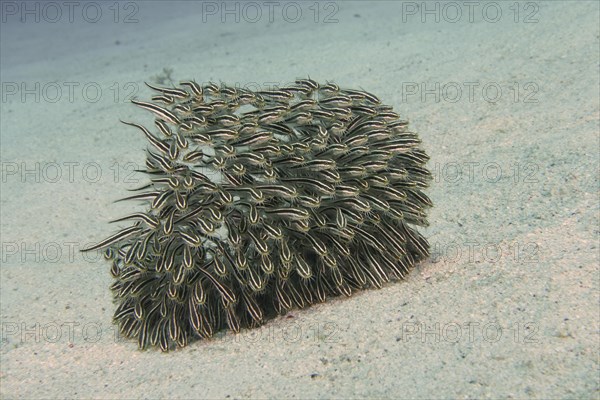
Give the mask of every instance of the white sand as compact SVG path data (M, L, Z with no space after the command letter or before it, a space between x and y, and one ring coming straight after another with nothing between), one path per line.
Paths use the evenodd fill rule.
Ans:
M440 23L408 13L415 2L322 2L316 22L313 2L295 3L303 12L300 22L283 19L280 4L269 23L267 4L259 2L263 15L255 23L249 7L236 24L234 12L222 23L219 15L203 15L201 2L137 2L137 23L122 23L132 8L122 9L115 24L112 3L101 4L102 18L95 24L85 22L78 7L70 24L65 6L58 22L51 22L55 12L39 3L40 22L30 13L22 23L3 2L1 33L1 240L2 244L1 289L0 398L27 398L598 398L599 288L598 282L599 56L598 2L493 2L482 20L483 3L474 9L474 22L465 3L439 3ZM165 67L173 67L175 78L245 83L281 83L305 76L369 90L407 116L424 141L436 179L429 193L435 203L426 234L435 250L433 258L417 267L406 281L312 307L269 322L261 329L194 342L184 349L165 354L155 350L139 352L134 341L114 339L109 264L81 256L78 249L115 231L107 221L136 208L136 204L111 203L141 183L127 181L128 162L143 163L145 139L137 132L118 123L119 118L148 123L150 116L125 102L131 84L139 86L139 97L150 96L142 84ZM89 101L95 86L103 90L98 102ZM333 10L337 23L322 23ZM70 102L67 85L77 85ZM457 4L463 16L453 24ZM21 83L34 92L22 96ZM503 15L494 23L496 5ZM13 2L19 12L25 3ZM63 91L56 99L56 85Z

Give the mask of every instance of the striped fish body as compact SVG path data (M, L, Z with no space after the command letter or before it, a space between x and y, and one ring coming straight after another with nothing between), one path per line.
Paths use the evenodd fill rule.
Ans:
M166 351L186 345L195 338L207 338L226 328L235 332L258 326L275 314L321 302L332 296L348 296L367 287L379 288L391 280L404 278L414 264L429 256L429 242L415 227L427 225L427 209L433 205L425 191L433 177L426 166L429 158L418 135L410 130L407 121L373 94L362 89L348 89L331 82L320 83L308 77L282 87L252 90L236 85L188 80L172 86L149 84L150 101L133 100L133 104L150 113L155 122L152 130L133 122L124 122L142 132L147 143L145 166L137 171L146 174L148 180L131 190L136 192L122 200L137 200L141 209L111 222L128 226L85 250L103 250L115 282L111 287L118 303L114 318L122 335L136 339L139 347L157 346Z

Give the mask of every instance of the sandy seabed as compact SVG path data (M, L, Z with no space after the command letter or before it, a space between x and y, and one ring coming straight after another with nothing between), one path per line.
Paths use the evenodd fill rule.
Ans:
M244 2L142 2L77 3L71 13L65 3L3 2L0 30L2 179L1 186L0 396L4 399L91 398L599 398L599 32L600 5L594 1L484 2L331 2ZM150 123L150 115L127 103L131 96L149 97L150 92L142 83L162 76L171 67L173 78L269 86L303 77L369 90L398 111L422 137L434 178L428 193L435 203L425 233L432 246L432 257L415 268L407 280L289 313L253 331L222 335L164 355L158 350L137 351L136 342L115 336L109 265L95 255L83 256L78 249L115 231L106 222L134 210L135 204L111 203L139 184L131 167L144 163L144 137L118 123L119 118Z

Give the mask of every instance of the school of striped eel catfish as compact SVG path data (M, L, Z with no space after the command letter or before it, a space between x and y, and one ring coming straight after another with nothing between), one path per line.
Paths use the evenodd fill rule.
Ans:
M113 319L123 336L137 339L140 348L159 346L163 351L184 346L193 338L208 338L218 331L257 327L270 318L339 295L350 296L353 291L371 287L379 288L387 281L403 278L415 263L429 256L429 243L413 226L427 226L426 211L433 203L422 191L432 178L425 166L428 158L416 133L408 130L408 122L372 94L362 90L343 89L332 83L320 84L310 79L297 79L294 84L270 90L251 90L231 86L185 81L169 89L147 85L157 93L149 102L131 101L154 115L155 132L133 122L123 122L142 132L149 142L145 173L150 181L134 195L122 200L143 200L146 209L112 222L132 221L133 225L82 251L104 249L115 281L111 287L118 305Z

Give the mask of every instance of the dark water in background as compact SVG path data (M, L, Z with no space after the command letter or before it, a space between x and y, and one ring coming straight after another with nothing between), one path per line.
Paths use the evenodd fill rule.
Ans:
M30 398L96 396L108 389L106 397L139 397L140 386L165 397L198 397L197 391L180 383L201 381L207 397L339 397L434 398L449 392L451 397L590 397L597 394L597 293L597 246L590 238L597 238L598 102L598 2L551 1L467 2L376 1L216 2L183 1L77 2L71 11L63 2L0 2L0 157L3 164L0 197L0 311L2 322L31 325L65 321L109 326L115 306L111 302L109 265L101 259L90 260L70 251L115 233L108 221L140 210L136 203L111 203L142 183L130 180L128 163L143 164L146 141L141 134L118 123L119 118L151 126L151 116L128 103L131 97L149 98L150 91L142 82L171 78L245 85L276 86L303 76L369 90L407 117L424 142L435 178L428 193L435 202L427 235L438 254L405 285L389 286L387 291L301 315L321 321L324 314L340 327L341 346L253 344L230 352L230 347L215 345L181 354L172 365L156 354L139 358L134 343L115 344L110 337L92 345L79 334L72 349L66 339L55 343L22 339L19 333L0 341L2 396ZM533 321L539 329L539 346L513 341L509 333L497 347L482 342L397 342L404 319L414 316L423 323L501 322L506 327ZM473 262L468 257L472 242L521 248L528 257L534 244L541 262L518 263L511 253L497 262ZM505 89L499 101L480 90L485 83ZM483 175L485 165L502 167L502 179ZM481 84L471 100L467 90L472 81ZM442 87L463 89L457 100ZM142 385L127 387L133 370ZM272 369L264 376L255 372L258 363ZM182 380L156 380L156 376L181 375ZM99 165L103 176L96 181L93 167ZM233 379L222 371L239 371L244 370ZM313 360L309 370L297 369ZM458 244L461 255L450 253Z

